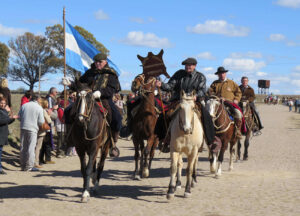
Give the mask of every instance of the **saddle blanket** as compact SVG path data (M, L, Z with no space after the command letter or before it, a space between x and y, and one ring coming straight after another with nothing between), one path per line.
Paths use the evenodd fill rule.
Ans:
M244 118L242 109L236 104L232 102L228 101L225 101L226 105L227 103L228 105L233 107L237 109L241 112L242 118L242 123L241 130L242 134L246 134L247 132L246 123L245 125L245 120ZM232 116L229 117L233 118Z

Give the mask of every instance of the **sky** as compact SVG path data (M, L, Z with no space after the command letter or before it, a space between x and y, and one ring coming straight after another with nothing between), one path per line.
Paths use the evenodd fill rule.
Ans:
M44 35L46 27L59 23L63 25L63 7L66 7L66 20L73 26L77 25L86 29L110 51L110 59L122 70L119 79L123 90L129 90L134 77L142 72L141 61L137 58L138 54L145 57L149 51L158 54L160 50L164 50L163 59L166 65L168 73L172 76L177 70L185 68L180 64L185 58L194 57L198 62L196 69L206 75L208 87L217 77L214 73L220 65L229 70L227 77L239 84L242 76L248 76L250 85L258 93L258 80L263 79L270 80L271 85L269 91L275 94L300 94L300 0L212 0L208 1L200 0L154 0L150 1L138 0L113 0L107 1L97 0L87 0L83 1L75 0L12 0L8 1L1 1L0 14L0 42L5 43L28 31L37 35ZM48 90L52 85L62 90L63 86L59 84L63 73L59 73L45 77L41 85L41 90ZM24 84L9 80L9 89L16 89L20 87L28 88ZM169 81L164 76L163 81Z

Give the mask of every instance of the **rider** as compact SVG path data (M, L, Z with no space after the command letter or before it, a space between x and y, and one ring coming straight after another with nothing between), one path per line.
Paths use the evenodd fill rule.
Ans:
M218 68L217 72L214 73L218 76L218 80L215 80L211 85L209 89L209 94L211 95L215 95L221 98L221 99L225 99L224 104L228 107L229 107L230 111L234 117L234 121L237 129L236 134L238 139L241 139L242 135L241 134L242 118L242 114L240 110L239 109L238 104L242 96L242 93L238 85L234 81L227 78L225 74L229 71L224 68L222 66Z
M255 119L257 119L258 130L260 130L264 128L261 121L258 113L255 106L254 102L255 98L255 94L253 88L248 85L248 77L244 76L241 78L241 82L242 84L238 87L241 89L242 95L242 100L248 100L249 102L249 104L253 112L256 117Z
M167 84L157 80L156 85L157 87L161 87L162 90L168 92L172 92L172 95L170 99L171 104L180 100L180 94L183 89L187 93L196 92L195 101L198 102L197 105L198 110L202 112L202 117L201 121L202 121L207 142L209 146L214 142L215 132L211 117L203 105L199 105L204 103L206 88L206 79L204 75L196 70L197 60L194 58L186 58L182 63L185 67L185 69L178 70L170 79Z
M108 113L108 120L110 123L111 128L114 142L116 144L122 124L122 117L112 99L114 94L118 93L121 89L117 74L115 70L108 65L107 60L107 55L103 53L100 53L94 56L94 62L91 66L91 69L87 70L84 75L80 76L80 82L87 83L91 86L93 85L94 90L99 90L101 94L100 98L104 107L108 110L110 110ZM119 156L119 151L116 146L111 149L111 156Z

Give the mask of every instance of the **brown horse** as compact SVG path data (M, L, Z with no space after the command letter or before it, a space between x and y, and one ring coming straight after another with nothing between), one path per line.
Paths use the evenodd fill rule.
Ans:
M77 91L78 97L71 109L69 116L73 119L68 138L68 145L75 146L78 155L80 159L81 167L81 171L84 181L81 202L87 202L90 196L89 189L90 179L92 176L95 190L97 190L102 172L104 167L104 163L111 145L112 145L111 132L106 120L106 114L102 107L100 107L96 101L96 99L101 96L94 94L89 86L76 80L72 87ZM97 169L96 168L96 158L100 148L101 150L101 157ZM88 161L86 164L86 154L88 157Z
M229 114L228 114L224 105L224 101L215 96L210 98L207 102L207 107L209 112L212 117L213 121L216 131L216 135L221 139L222 143L220 151L218 157L218 167L216 167L217 154L210 149L210 168L211 172L216 174L216 178L217 177L221 176L221 166L224 158L224 154L228 147L228 143L230 143L230 152L229 171L233 170L233 161L235 153L235 149L234 148L237 141L236 132L236 128L233 121L230 118Z
M149 52L147 57L136 56L142 61L143 70L143 74L138 75L134 80L132 84L132 91L139 93L140 101L139 105L134 108L132 112L134 112L131 126L132 130L132 139L134 144L135 150L135 164L134 179L138 179L141 177L148 177L155 151L159 141L158 137L155 133L155 127L159 114L159 110L155 106L155 97L154 92L156 85L156 79L153 75L163 74L167 74L165 66L162 59L163 51L163 50L157 55L155 55L151 52ZM145 148L144 140L147 140L147 144ZM139 156L141 151L141 157Z
M254 116L251 109L250 105L248 101L244 101L240 104L242 104L243 110L243 114L245 119L245 123L247 128L247 131L245 135L244 148L243 160L247 160L248 158L248 148L250 143L249 141L252 134L253 128L255 127ZM238 140L237 153L237 160L240 160L241 156L241 142L242 141Z

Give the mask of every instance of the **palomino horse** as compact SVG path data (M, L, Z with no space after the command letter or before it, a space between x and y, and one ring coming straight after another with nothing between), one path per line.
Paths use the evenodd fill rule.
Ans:
M229 171L233 169L233 161L235 153L234 147L237 140L234 123L230 118L228 114L224 105L224 101L213 95L207 102L207 108L209 112L212 117L214 125L216 130L216 135L221 139L222 145L218 157L218 168L216 164L217 157L217 153L210 150L210 168L211 172L216 174L216 178L217 177L221 176L221 167L226 149L228 148L228 142L230 142L230 152Z
M255 125L254 118L251 108L248 101L244 101L240 104L242 104L243 110L243 115L245 119L245 123L246 125L247 131L245 135L244 148L243 160L247 160L248 158L248 153L249 141L252 134L253 129ZM241 142L242 141L238 140L237 153L237 160L240 160L241 156Z
M134 144L135 150L135 164L134 179L139 179L140 176L145 178L149 176L149 171L151 167L151 163L154 156L155 149L158 144L158 138L155 132L155 127L158 117L158 112L159 112L155 106L154 92L156 79L152 78L145 81L145 77L142 73L134 79L132 86L132 90L136 91L138 90L141 100L140 104L132 110L137 114L133 114L132 125L132 139ZM147 144L145 149L144 140L147 140ZM141 150L141 158L139 152ZM140 171L139 168L139 161L140 163ZM150 153L150 158L148 157Z
M108 154L109 148L112 144L110 128L107 125L105 110L96 103L95 98L100 98L100 96L93 93L90 87L76 80L72 87L77 90L78 98L72 106L70 116L73 116L73 123L70 127L70 133L68 139L68 143L75 145L77 153L80 159L81 167L81 171L84 181L81 202L87 202L90 195L89 191L90 179L92 176L95 190L97 190L107 154ZM99 151L101 148L101 158L96 170L96 157ZM86 154L88 157L88 161L86 164Z
M185 190L184 197L189 197L191 194L191 188L194 179L196 183L196 176L192 173L196 174L196 170L198 159L198 152L199 148L203 145L204 136L203 127L200 120L196 110L194 99L194 93L191 95L187 95L182 91L180 105L179 109L175 111L173 119L170 124L170 138L171 136L170 144L171 166L171 177L167 194L167 198L169 199L173 198L176 188L181 188L181 172L183 164L182 159L182 155L183 153L187 155L187 161L188 161L186 174L187 178ZM174 179L177 173L177 180Z

